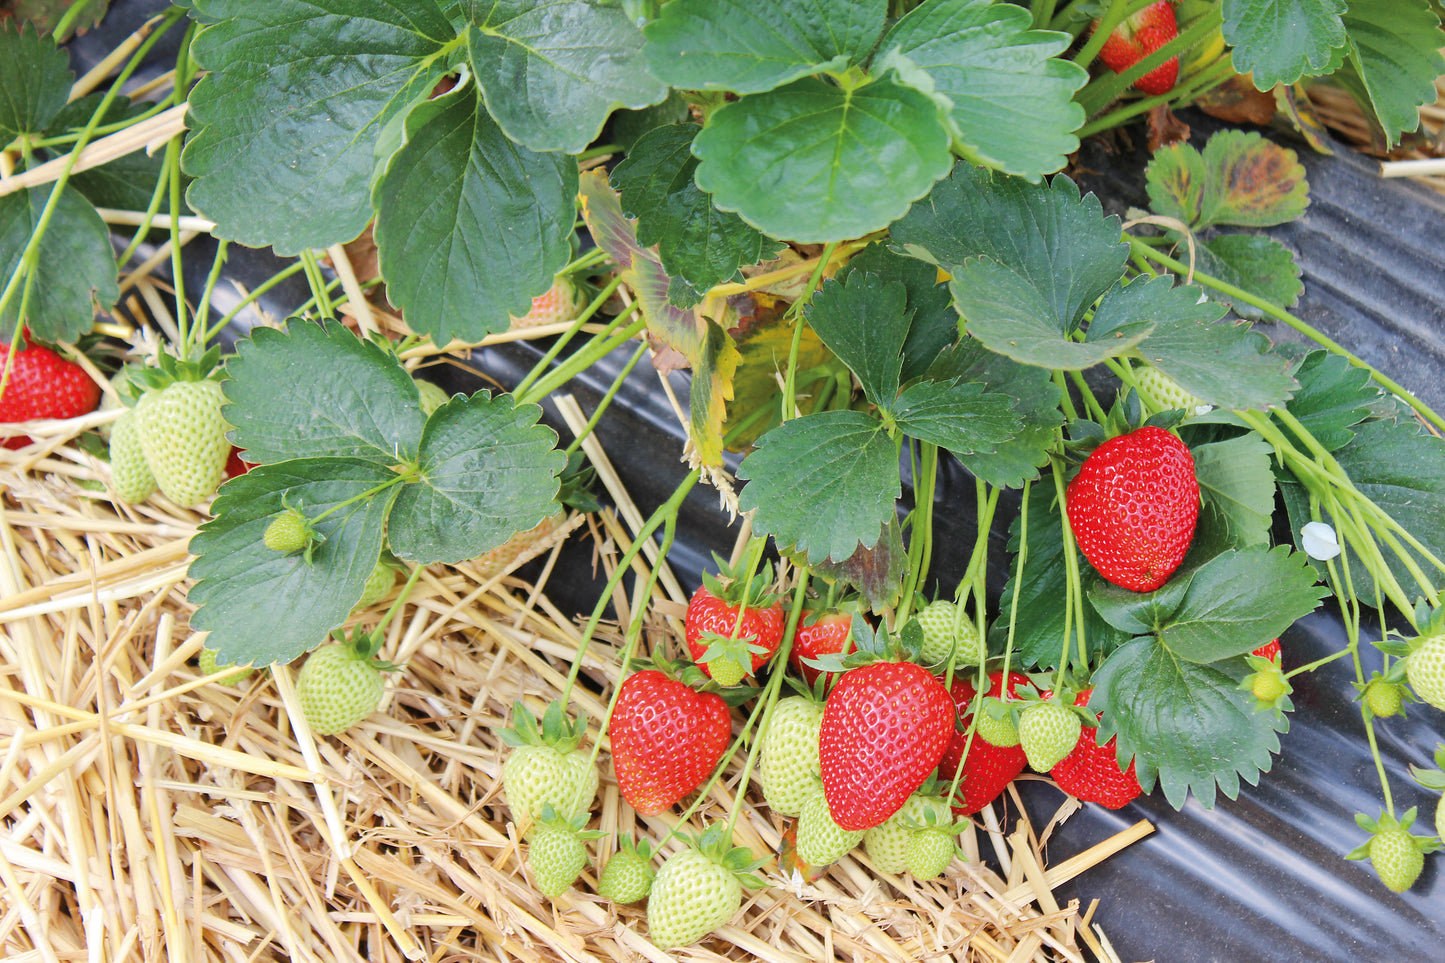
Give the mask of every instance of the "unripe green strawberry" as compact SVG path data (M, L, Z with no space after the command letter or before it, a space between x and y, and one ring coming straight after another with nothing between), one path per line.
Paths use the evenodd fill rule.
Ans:
M914 794L901 809L882 823L865 832L863 843L865 849L878 871L894 874L903 873L907 868L909 840L919 831L919 827L930 821L930 813L934 823L948 823L952 818L948 806L938 796Z
M736 686L741 682L744 676L744 670L738 660L730 656L720 656L709 660L706 664L706 668L712 679L720 685L726 687Z
M377 709L384 693L384 685L380 669L374 660L360 656L351 646L343 644L328 644L316 649L308 656L296 678L296 693L305 719L311 730L320 736L341 733L365 719Z
M521 745L513 748L504 762L502 776L504 792L514 820L525 835L545 806L551 805L559 814L567 817L590 810L595 799L599 783L598 769L590 760L590 752L578 749L561 750L551 745Z
M1420 699L1445 712L1445 634L1427 637L1419 641L1405 659L1407 679L1414 692Z
M976 735L995 747L1009 748L1019 745L1019 732L1011 714L1001 711L996 717L991 708L1002 705L996 697L986 697L982 710L976 713Z
M302 551L311 540L311 532L308 517L298 509L288 507L284 509L273 518L263 533L263 544L270 550L287 553Z
M198 666L202 674L208 676L232 665L220 665L218 661L218 654L216 650L207 647L202 649L198 657ZM250 676L256 670L251 666L242 666L216 680L219 685L234 685Z
M574 320L587 302L576 282L566 275L558 275L547 292L533 299L529 312L525 316L511 318L511 326L515 328L533 327Z
M146 390L135 408L142 450L160 489L169 499L181 506L195 506L214 493L222 480L231 446L225 435L228 427L221 413L224 398L221 387L215 380L176 381L163 388Z
M396 571L393 567L382 560L378 560L363 586L362 596L353 607L353 611L369 607L384 598L394 587L396 579Z
M1380 678L1375 678L1368 683L1364 692L1364 699L1372 714L1377 717L1388 718L1399 714L1403 705L1403 695L1399 685Z
M712 857L692 848L686 848L669 857L656 874L648 897L647 916L650 940L660 948L667 950L689 945L726 923L736 914L741 904L741 884L735 872Z
M1133 373L1138 386L1150 395L1159 405L1162 410L1181 409L1192 415L1199 407L1207 407L1207 403L1185 390L1171 377L1153 366L1142 366L1135 369Z
M538 825L530 838L527 855L527 861L536 889L543 895L553 899L570 887L580 876L588 862L586 846L580 834L564 824L547 822Z
M1288 691L1287 684L1281 672L1264 670L1257 673L1253 679L1251 690L1256 699L1265 704L1272 704Z
M979 656L979 637L976 627L966 614L959 613L955 604L946 600L934 600L916 614L923 633L923 641L920 656L922 663L928 665L940 665L954 655L954 664L960 666L978 665Z
M618 903L626 904L638 902L647 897L656 874L651 866L651 847L647 842L635 843L625 839L610 859L598 880L597 893Z
M1445 840L1445 793L1442 793L1437 804L1434 816L1434 826L1436 830L1436 834L1438 838Z
M760 749L761 754L759 767L764 798L772 810L783 816L800 815L804 803L821 789L818 748L823 709L821 704L800 696L782 698L775 704Z
M923 881L930 880L942 875L956 855L956 846L951 826L945 825L940 827L929 827L918 830L911 835L907 845L906 864L908 871L916 880Z
M1369 858L1383 884L1393 892L1401 893L1412 886L1423 869L1424 858L1415 841L1416 837L1402 828L1388 828L1375 834L1369 844Z
M1019 739L1029 764L1036 772L1045 773L1072 751L1077 743L1082 727L1082 721L1078 715L1056 700L1032 703L1021 712L1018 724Z
M852 850L862 839L866 832L844 830L834 821L824 795L820 791L804 804L798 819L796 837L796 852L799 859L811 866L823 866L834 862Z
M421 409L424 415L428 416L441 406L449 401L450 397L442 387L426 379L413 377L413 380L419 393Z
M137 504L149 497L156 489L156 481L146 460L140 443L136 413L131 409L122 414L112 425L109 443L110 461L113 487L120 501L127 504Z

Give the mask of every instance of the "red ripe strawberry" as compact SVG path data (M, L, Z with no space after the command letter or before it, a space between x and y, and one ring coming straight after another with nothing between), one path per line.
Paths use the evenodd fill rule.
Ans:
M1098 53L1099 60L1114 73L1122 73L1178 36L1176 14L1171 0L1158 0L1129 17L1113 30ZM1162 64L1145 74L1134 82L1134 86L1143 93L1151 95L1165 94L1172 89L1178 77L1179 66L1177 57L1171 57Z
M1253 650L1252 654L1278 663L1281 659L1282 650L1278 639L1275 639Z
M950 691L960 718L960 728L956 728L938 767L940 781L949 786L962 763L964 771L960 780L953 811L960 816L973 814L996 799L1013 779L1020 775L1026 766L1026 754L1021 746L1002 747L994 746L975 734L971 746L968 741L968 729L971 723L970 707L976 691L970 679L955 676ZM1031 685L1026 675L1010 672L1008 684L1009 696L1014 695L1020 685ZM1003 672L990 674L989 696L1001 697L1003 686Z
M1135 776L1135 767L1132 759L1127 771L1121 771L1118 765L1116 753L1117 738L1111 738L1104 746L1097 745L1095 728L1086 726L1082 731L1075 749L1052 768L1050 774L1065 792L1085 802L1095 802L1109 809L1118 809L1139 796L1143 792ZM1076 696L1075 705L1087 705L1092 689L1086 689Z
M237 477L248 472L254 465L244 460L242 451L234 446L232 446L225 465L224 472L226 477Z
M754 672L768 661L781 643L785 621L782 605L774 597L764 594L763 588L771 577L767 571L749 580L738 579L721 563L719 576L705 575L704 582L690 599L685 618L685 638L690 656L710 677L713 673L710 664L714 659L728 659L744 670L741 674Z
M1090 454L1066 489L1067 516L1080 549L1098 572L1111 583L1138 592L1151 591L1163 585L1185 557L1194 533L1200 506L1200 492L1190 451L1176 436L1158 427L1146 426L1107 441Z
M952 736L956 711L949 693L940 680L923 667L911 662L881 661L847 670L830 693L825 705L819 744L819 760L825 795L834 820L842 829L861 832L881 823L898 810L935 769Z
M623 682L610 723L611 750L621 793L639 814L660 813L697 788L713 771L731 739L731 717L726 703L716 694L699 692L658 670L645 670L631 675Z
M852 615L844 610L819 614L805 611L796 630L788 660L812 687L822 672L806 664L804 660L812 660L824 655L849 653L854 648L851 636ZM837 678L829 678L830 685Z
M0 425L38 419L68 419L96 410L102 390L82 367L42 345L30 343L27 338L26 346L16 351L0 396ZM30 444L28 436L0 431L5 448L17 449ZM0 344L0 372L5 368L9 344Z

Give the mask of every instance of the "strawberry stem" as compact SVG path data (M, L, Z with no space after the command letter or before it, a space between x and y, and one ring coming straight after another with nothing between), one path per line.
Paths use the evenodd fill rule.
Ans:
M617 347L643 332L647 325L646 317L640 317L618 330L631 315L638 312L639 302L633 302L617 316L604 332L591 340L582 349L542 377L536 377L551 360L569 335L580 329L582 322L580 318L558 341L528 377L537 380L517 386L515 393L521 403L539 403L576 375L598 361Z

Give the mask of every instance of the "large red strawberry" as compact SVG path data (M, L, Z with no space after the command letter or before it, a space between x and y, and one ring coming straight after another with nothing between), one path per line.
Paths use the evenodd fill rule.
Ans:
M739 578L719 560L719 575L704 574L704 582L690 599L685 618L685 638L691 658L709 675L725 685L735 684L744 675L757 670L769 660L781 642L785 623L783 607L776 597L764 592L771 577L769 567L751 579Z
M952 736L956 713L952 698L940 679L921 666L911 662L881 661L848 669L832 690L825 704L819 744L819 759L826 800L834 821L846 831L863 831L881 823L898 810L936 767Z
M844 655L853 650L851 635L852 613L845 611L833 611L821 613L804 612L795 633L792 647L789 654L789 661L811 687L820 676L825 674L805 662L827 655ZM836 681L836 677L830 677L829 685Z
M1177 20L1172 0L1158 0L1127 18L1113 29L1098 54L1099 60L1116 74L1122 73L1178 36ZM1173 88L1178 77L1179 65L1177 57L1170 57L1162 64L1148 72L1134 82L1134 86L1142 92L1151 95L1165 94Z
M972 720L969 710L976 691L970 679L956 675L950 689L960 720L938 766L940 782L946 786L951 784L961 764L963 768L953 808L957 815L969 815L978 811L998 797L1012 780L1021 774L1026 766L1026 756L1022 746L998 747L975 734L970 745L967 733ZM1012 697L1020 686L1032 686L1027 677L1019 673L1010 672L1007 691ZM1003 672L991 673L988 695L1000 698L1003 690Z
M699 786L712 772L731 739L731 717L726 703L716 694L699 692L662 672L652 668L632 674L623 682L610 723L611 750L620 791L637 812L647 815L662 812Z
M1114 584L1140 593L1161 587L1184 560L1195 530L1200 506L1200 492L1190 451L1176 436L1160 428L1148 425L1105 442L1091 453L1065 491L1068 519L1080 549L1099 574Z
M1119 809L1142 794L1142 790L1135 775L1135 767L1132 759L1127 771L1120 771L1116 751L1117 738L1112 738L1102 746L1097 743L1097 732L1095 728L1085 726L1073 751L1053 767L1050 774L1065 792L1085 802L1095 802L1109 809ZM1092 691L1091 687L1079 693L1074 700L1075 705L1086 706Z
M0 425L38 419L65 419L87 414L98 406L101 388L80 365L61 356L48 347L27 341L25 347L16 351L0 396ZM30 443L29 436L8 433L0 428L1 445L16 450ZM0 372L4 371L9 345L0 344Z

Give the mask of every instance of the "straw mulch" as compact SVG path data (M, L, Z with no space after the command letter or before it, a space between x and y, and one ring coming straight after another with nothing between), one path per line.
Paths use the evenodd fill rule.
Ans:
M996 857L1002 877L977 860L956 861L944 881L923 885L873 872L861 850L807 885L765 864L770 888L750 894L733 923L696 946L667 955L647 942L641 908L615 906L593 894L595 871L554 902L533 892L499 784L502 747L495 733L519 697L539 712L561 687L580 635L577 620L552 608L545 592L555 547L532 585L462 566L430 568L392 628L382 656L405 664L376 715L339 738L316 738L294 721L294 667L277 666L230 687L194 668L203 637L188 630L186 541L204 517L156 498L141 506L117 506L105 492L109 469L74 445L71 435L115 417L102 413L38 430L30 449L0 452L0 904L0 955L10 961L513 960L829 960L1106 961L1118 959L1077 903L1059 904L1050 889L1151 831L1146 823L1044 869L1049 826L1001 825L990 811L963 843ZM737 786L742 754L693 821L698 828L742 806L736 837L761 857L778 853L785 824L760 805L756 788ZM619 634L612 630L593 642L572 707L598 720L617 677ZM639 819L620 798L602 745L603 790L594 828L661 840L677 815ZM609 512L573 520L572 539L591 543L597 565L608 570L635 530ZM622 625L638 605L649 605L648 645L673 644L670 615L683 600L675 579L662 579L659 599L615 598ZM595 443L588 448L615 500L631 509ZM594 844L603 859L613 843Z

